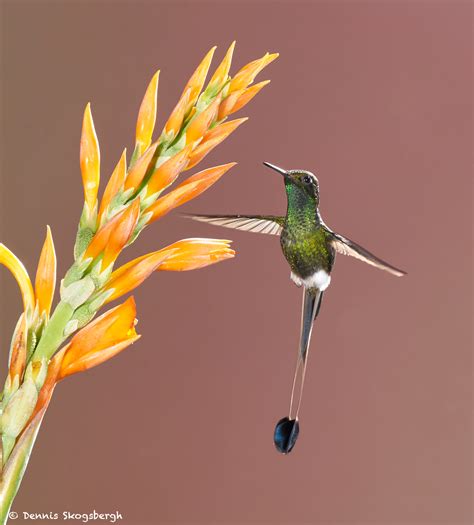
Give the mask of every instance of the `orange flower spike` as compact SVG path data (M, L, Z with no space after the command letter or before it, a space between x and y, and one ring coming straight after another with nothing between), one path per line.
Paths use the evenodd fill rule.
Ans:
M112 294L106 300L104 305L131 291L137 287L150 276L157 267L169 256L170 252L153 252L135 259L117 269L111 275L103 291L113 290Z
M244 90L237 99L235 103L228 113L229 115L239 110L252 100L259 92L261 89L270 83L270 80L266 80L252 86Z
M134 327L136 322L136 307L134 299L130 297L122 304L106 312L81 330L72 338L64 353L58 377L62 378L68 375L84 370L102 362L127 346L138 338ZM107 351L114 347L116 352L107 355ZM105 352L102 360L100 353Z
M87 105L84 113L82 131L80 143L80 164L82 176L84 191L85 202L87 206L89 213L93 211L96 205L100 178L100 152L98 140L95 130L91 112L90 103Z
M226 82L230 68L233 54L236 42L234 40L228 49L224 58L217 68L209 82L209 86L216 86L220 87Z
M144 154L140 157L130 170L126 178L124 186L124 190L133 189L137 188L140 184L145 176L158 146L158 141L148 148Z
M178 133L181 128L183 122L186 109L188 105L190 94L190 89L187 89L183 94L173 110L165 125L164 130L165 133L170 133L172 132L174 136Z
M172 184L187 165L189 161L189 157L192 150L192 145L189 145L162 164L152 175L147 185L147 195L151 195L157 192L161 192L167 187Z
M204 239L196 238L194 239L188 239L177 242L169 247L174 249L170 256L158 266L157 271L185 271L197 269L231 258L235 257L235 251L230 248L231 241L218 239Z
M43 245L37 269L35 284L35 293L40 315L44 312L48 317L49 315L54 295L56 280L56 255L52 235L49 226L47 228L46 238Z
M209 131L204 137L203 141L195 148L191 155L186 169L190 169L195 166L211 151L224 140L239 126L248 119L243 117L242 119L238 119L228 122L223 123Z
M178 186L171 192L157 200L154 204L149 207L146 211L153 214L148 223L148 224L160 218L175 208L193 199L205 191L216 182L232 167L237 163L235 162L207 169L196 174L189 178Z
M120 220L117 224L115 228L111 231L109 239L105 247L103 259L101 265L103 269L107 268L110 264L114 262L120 253L129 241L138 221L140 212L140 201L137 197L128 207L123 214Z
M9 368L9 373L10 379L12 382L17 374L20 378L22 375L26 364L27 348L27 326L25 313L22 313L15 331L14 339L12 343L12 347Z
M140 153L147 149L151 142L151 141L156 119L157 97L158 89L159 71L157 71L150 81L141 104L139 111L136 128L136 145L139 149Z
M35 297L32 284L25 268L21 262L7 247L0 243L0 265L4 265L12 274L16 280L20 289L22 297L24 310L33 313L35 306Z
M221 94L219 94L212 103L192 120L186 130L186 144L192 144L203 136L207 131L212 122L214 121L217 116L218 111L221 98Z
M216 47L215 46L209 50L209 51L201 62L196 69L183 90L183 95L189 88L190 92L186 112L193 106L197 99L201 91L203 86L212 60Z
M100 220L104 213L106 213L108 207L115 196L122 187L124 183L126 176L126 149L124 149L120 159L115 168L109 180L103 195L101 202L98 216Z
M252 83L259 72L279 56L278 52L272 54L266 53L262 58L251 62L242 68L234 77L230 82L229 93L245 88Z

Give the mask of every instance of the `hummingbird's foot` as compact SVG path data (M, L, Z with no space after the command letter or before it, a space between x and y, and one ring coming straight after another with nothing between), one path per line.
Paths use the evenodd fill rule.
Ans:
M276 425L274 433L274 443L277 451L283 454L288 454L293 449L299 434L299 424L298 419L290 419L286 417L280 419Z

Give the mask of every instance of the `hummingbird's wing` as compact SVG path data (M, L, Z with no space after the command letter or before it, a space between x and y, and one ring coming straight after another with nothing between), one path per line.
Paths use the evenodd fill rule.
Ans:
M186 215L188 217L201 222L204 222L219 226L252 232L273 235L279 235L281 232L284 224L285 218L276 216L252 215Z
M406 275L406 272L395 267L372 254L361 246L337 233L331 232L332 236L331 243L335 250L339 253L354 257L368 264L388 272L396 276L401 276Z

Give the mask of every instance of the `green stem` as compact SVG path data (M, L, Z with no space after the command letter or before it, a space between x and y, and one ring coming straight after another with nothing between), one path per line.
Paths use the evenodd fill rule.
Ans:
M44 358L49 360L64 340L64 330L68 322L71 318L74 312L74 308L68 303L61 301L57 306L47 325L35 350L33 356L35 361Z

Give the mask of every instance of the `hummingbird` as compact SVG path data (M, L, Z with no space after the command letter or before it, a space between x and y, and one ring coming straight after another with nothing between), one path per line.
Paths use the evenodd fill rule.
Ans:
M274 430L274 443L277 450L285 455L292 451L299 433L299 416L306 370L308 353L313 323L320 311L323 296L331 281L331 275L337 253L354 257L372 266L386 271L395 276L402 276L406 273L377 257L353 241L331 230L322 219L319 208L320 204L319 181L311 171L297 169L287 170L267 162L262 163L283 176L287 199L287 210L285 216L260 215L189 215L192 219L211 224L251 232L279 236L282 251L291 269L290 278L298 286L303 288L303 295L299 347L295 372L291 392L288 416L279 420ZM299 384L298 401L294 403L295 387Z

